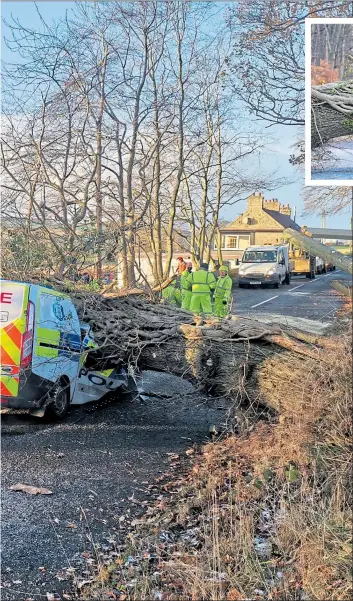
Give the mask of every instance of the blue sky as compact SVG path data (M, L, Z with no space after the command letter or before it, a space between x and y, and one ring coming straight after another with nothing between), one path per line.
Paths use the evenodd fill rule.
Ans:
M301 217L303 206L302 194L304 187L304 172L299 172L289 164L289 155L293 153L293 146L299 133L295 127L285 126L276 126L267 128L268 123L258 123L257 127L271 138L268 152L265 148L261 155L261 167L271 173L276 170L279 176L287 179L289 183L273 191L262 190L266 198L276 198L284 204L290 203L291 207L296 207L297 221L302 224L320 227L322 219L318 216ZM9 20L12 16L30 27L42 28L34 2L29 1L25 2L7 1L3 0L1 4L2 19ZM75 2L53 2L39 1L37 4L45 20L49 22L54 19L64 16L66 11L71 11L74 6ZM326 217L327 227L346 227L351 217L347 214ZM246 202L242 201L228 208L223 213L223 217L230 220L234 218L244 210ZM5 46L3 40L8 34L6 26L2 23L2 59L5 63L14 61L14 56Z

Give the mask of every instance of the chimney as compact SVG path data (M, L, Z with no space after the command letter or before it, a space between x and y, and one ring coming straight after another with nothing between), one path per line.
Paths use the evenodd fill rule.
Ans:
M294 206L293 209L293 216L292 218L295 223L296 219L296 206Z
M280 204L278 200L276 199L272 199L270 200L265 200L264 203L264 209L270 210L272 211L279 212L280 210Z
M262 211L264 198L261 192L256 192L249 197L247 203L247 211L250 217L251 216L255 213L253 212Z
M280 213L286 215L290 217L291 215L291 209L289 205L289 204L285 205L282 205L280 208Z

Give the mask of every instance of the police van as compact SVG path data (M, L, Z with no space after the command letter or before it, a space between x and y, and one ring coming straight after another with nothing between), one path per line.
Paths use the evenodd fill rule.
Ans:
M71 404L76 405L98 400L108 393L119 389L126 390L134 384L123 367L96 371L88 368L90 353L98 348L89 325L80 323L75 306L69 296L48 287L27 283L3 280L0 283L0 395L2 412L13 410L27 410L31 415L42 416L48 411L54 419L61 419L66 416Z

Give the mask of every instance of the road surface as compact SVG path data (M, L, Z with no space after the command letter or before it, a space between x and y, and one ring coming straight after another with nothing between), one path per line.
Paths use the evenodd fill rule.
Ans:
M68 573L85 571L89 580L91 556L117 543L124 532L124 515L137 509L136 499L149 499L148 486L169 465L167 453L179 453L191 446L192 442L200 442L206 439L210 425L220 423L225 416L225 405L218 400L204 399L194 393L190 384L167 374L154 374L150 372L145 375L145 390L160 394L158 398L118 402L94 412L87 412L87 407L74 409L63 424L50 425L24 416L2 416L2 541L3 547L2 570L2 600L47 599L47 593L58 592L63 600L62 592L69 589ZM244 315L276 315L288 319L294 316L308 319L318 324L331 323L342 302L329 286L333 278L349 280L343 273L334 272L311 280L295 277L289 287L284 286L279 289L234 289L234 306L236 313ZM48 488L54 493L49 496L33 496L8 490L16 482Z
M353 281L350 276L339 270L335 270L326 274L318 275L315 279L311 280L301 276L293 276L289 286L283 285L279 289L269 288L240 289L236 287L233 293L234 301L233 305L235 314L250 315L248 316L265 313L272 313L290 317L299 317L324 322L332 322L341 303L340 297L334 292L330 285L331 281L336 279L348 282Z

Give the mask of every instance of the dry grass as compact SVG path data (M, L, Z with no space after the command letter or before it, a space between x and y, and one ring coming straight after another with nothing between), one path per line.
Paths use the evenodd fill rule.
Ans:
M204 446L195 458L192 469L174 484L172 500L150 508L143 523L136 528L131 539L130 554L139 558L137 567L131 571L122 560L113 566L106 581L101 581L86 598L107 599L106 591L114 585L117 599L156 599L176 601L263 599L298 600L348 600L352 598L351 444L352 440L351 401L352 381L351 330L346 326L332 338L321 339L306 357L287 351L264 361L258 381L258 394L261 401L277 412L277 423L258 422L242 435L230 437ZM161 536L161 532L169 533L166 539Z

